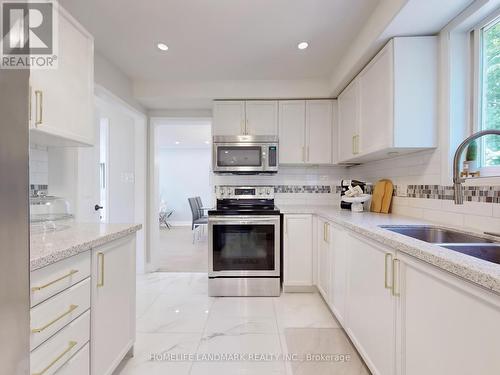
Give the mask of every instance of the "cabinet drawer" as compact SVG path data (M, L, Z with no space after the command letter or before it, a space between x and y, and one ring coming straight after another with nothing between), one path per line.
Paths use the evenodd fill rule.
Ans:
M58 331L77 317L90 308L90 278L87 278L44 302L31 309L31 325L30 348L32 350L38 346Z
M88 342L84 347L80 350L64 365L59 370L56 375L90 375L90 346Z
M31 375L52 375L76 353L89 342L90 330L90 312L88 311L72 322L32 352L30 358Z
M32 307L44 301L54 295L72 286L90 276L90 264L91 260L90 251L89 251L61 261L49 266L42 268L31 273L30 292L31 307Z

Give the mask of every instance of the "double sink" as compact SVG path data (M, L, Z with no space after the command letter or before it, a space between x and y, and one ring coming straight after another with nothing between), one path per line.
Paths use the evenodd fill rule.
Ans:
M490 262L500 264L500 244L490 239L472 235L462 232L435 226L409 225L381 225L380 227L390 231L394 232L426 242L434 244L464 254Z

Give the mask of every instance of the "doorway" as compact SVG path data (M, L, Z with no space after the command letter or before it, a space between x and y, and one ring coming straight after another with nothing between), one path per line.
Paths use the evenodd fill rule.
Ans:
M199 211L201 216L206 216L207 212L206 208L213 205L213 188L211 176L211 119L167 118L157 118L152 121L154 160L154 186L153 193L155 197L154 210L158 227L154 237L156 261L156 270L170 272L207 272L208 266L208 243L206 225L192 225L193 212L188 198L198 198L203 208Z

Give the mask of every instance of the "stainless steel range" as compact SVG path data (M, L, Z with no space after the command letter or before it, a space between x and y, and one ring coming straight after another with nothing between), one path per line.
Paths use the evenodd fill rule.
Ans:
M269 186L255 186L251 187L233 186L220 186L216 187L217 205L216 209L208 211L209 257L209 296L280 296L280 263L281 259L280 242L281 234L280 213L274 204L274 188Z

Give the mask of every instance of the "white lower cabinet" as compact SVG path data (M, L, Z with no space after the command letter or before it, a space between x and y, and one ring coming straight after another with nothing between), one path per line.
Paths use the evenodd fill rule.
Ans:
M392 292L392 261L395 257L395 251L376 245L372 241L350 234L347 245L348 257L348 291L346 316L344 327L373 374L395 375L395 327L396 299Z
M313 242L312 235L312 215L295 214L289 215L284 215L284 247L283 251L284 271L284 287L313 287L313 257L312 246Z
M318 224L317 229L318 233L317 244L318 257L317 272L317 286L320 293L328 304L330 304L330 291L332 282L331 281L331 248L330 223L322 218L318 218Z
M498 375L500 370L500 297L468 282L404 254L397 254L400 261L400 290L398 322L398 345L400 356L398 364L399 374L410 375L441 375L445 374L462 375L478 374L485 375Z
M77 352L65 365L61 367L57 374L58 375L90 375L90 345L87 343L84 347Z
M133 346L135 338L135 234L114 241L92 250L92 277L91 300L92 323L91 360L92 375L111 375L121 361Z
M346 307L347 281L347 261L348 249L347 251L348 235L346 230L334 224L330 223L330 239L331 243L330 248L331 253L330 260L331 279L330 296L330 301L329 305L335 315L341 324L344 320Z

